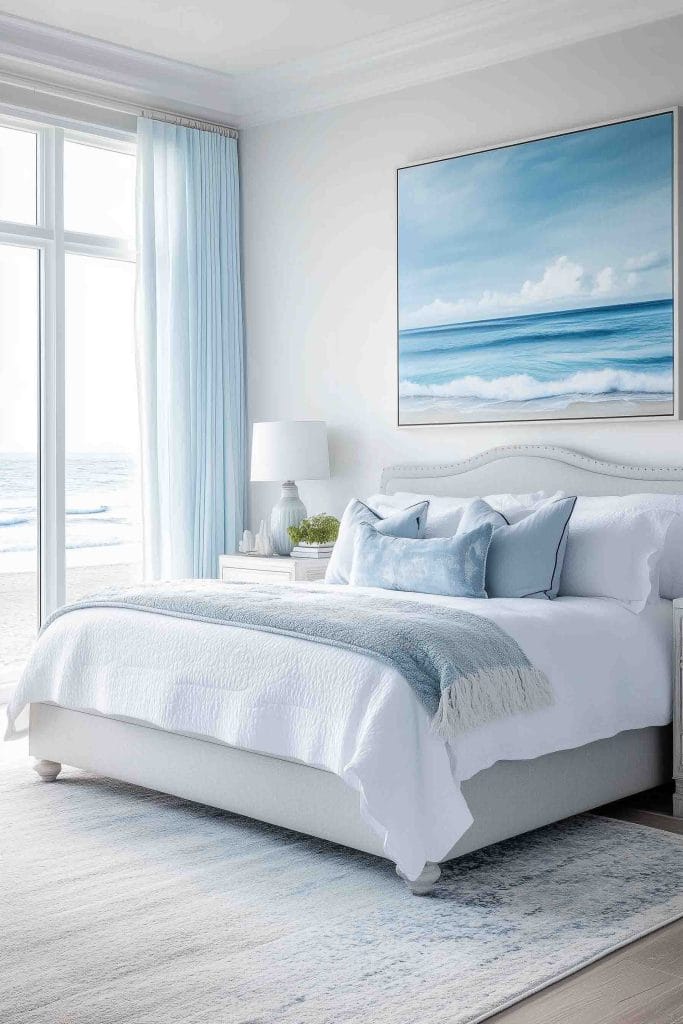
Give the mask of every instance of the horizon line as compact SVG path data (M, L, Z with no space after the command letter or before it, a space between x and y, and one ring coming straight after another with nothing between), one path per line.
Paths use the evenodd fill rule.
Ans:
M529 318L537 316L545 316L572 312L576 313L599 309L616 309L626 306L646 305L664 303L673 303L673 296L655 299L633 300L617 303L608 303L591 306L584 306L568 307L564 309L554 309L532 313L523 313L507 314L503 316L488 316L477 320L447 321L442 323L426 324L419 327L405 328L398 327L399 333L403 333L455 326L464 326L512 319Z

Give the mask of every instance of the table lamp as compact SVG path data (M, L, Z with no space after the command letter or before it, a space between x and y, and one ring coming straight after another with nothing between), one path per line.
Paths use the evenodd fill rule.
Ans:
M281 496L271 513L271 530L275 551L281 555L289 555L293 546L286 528L299 524L306 516L306 509L300 498L295 480L329 479L329 458L326 425L324 421L303 420L259 422L253 424L251 468L251 480L255 482L264 481L283 481Z

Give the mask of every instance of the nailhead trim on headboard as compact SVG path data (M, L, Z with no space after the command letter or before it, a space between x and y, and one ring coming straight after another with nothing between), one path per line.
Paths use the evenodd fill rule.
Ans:
M456 476L503 458L526 457L537 457L579 467L597 474L637 480L649 479L667 481L683 481L683 466L640 466L608 462L555 446L520 444L493 448L466 459L451 463L420 464L416 463L400 464L387 467L382 472L380 488L383 493L393 478L420 478Z

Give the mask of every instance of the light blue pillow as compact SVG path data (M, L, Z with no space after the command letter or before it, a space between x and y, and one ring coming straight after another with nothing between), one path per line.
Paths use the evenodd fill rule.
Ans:
M566 547L569 522L577 497L568 497L545 504L518 522L510 525L503 514L493 509L482 499L473 500L465 510L457 532L467 532L485 523L490 524L495 529L489 549L486 570L486 589L489 597L542 598L552 599L557 596Z
M362 523L356 528L353 561L350 581L352 585L413 592L475 598L486 598L485 573L487 554L493 531L491 524L483 523L468 533L460 533L454 537L415 540L382 535L376 527Z
M361 524L369 524L375 526L380 533L395 537L420 538L424 536L429 500L422 501L384 518L375 510L358 499L353 499L348 504L342 517L338 536L326 571L325 583L348 584L353 560L354 543L356 527Z

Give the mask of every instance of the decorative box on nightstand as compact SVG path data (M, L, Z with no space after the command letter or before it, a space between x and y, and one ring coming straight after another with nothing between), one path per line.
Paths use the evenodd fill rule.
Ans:
M675 782L675 790L673 798L673 812L676 817L683 817L683 662L683 598L679 598L673 601L674 629L674 665L673 722L673 749L674 755L673 774Z
M294 558L290 556L276 556L268 557L246 554L236 554L219 556L219 579L225 582L308 582L322 580L329 562L329 558Z

